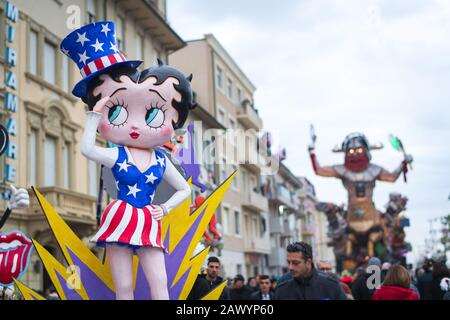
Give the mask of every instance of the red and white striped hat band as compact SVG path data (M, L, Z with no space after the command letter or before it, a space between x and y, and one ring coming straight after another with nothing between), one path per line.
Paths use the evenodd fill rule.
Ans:
M86 64L81 70L80 68L80 72L83 77L84 78L97 71L99 71L114 64L127 61L123 54L119 52L118 53L107 55L90 62L90 63Z

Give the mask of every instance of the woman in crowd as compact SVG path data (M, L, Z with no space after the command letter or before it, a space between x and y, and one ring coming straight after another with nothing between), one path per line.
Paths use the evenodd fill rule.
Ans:
M375 292L371 300L420 300L416 293L410 288L411 282L411 278L407 269L400 265L394 265L390 267L387 273L384 281L381 287L377 290Z

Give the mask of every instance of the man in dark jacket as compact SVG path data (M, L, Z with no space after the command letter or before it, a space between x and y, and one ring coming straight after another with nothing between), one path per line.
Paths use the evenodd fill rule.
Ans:
M287 256L288 268L294 278L278 285L275 295L275 300L346 300L346 297L337 279L329 275L319 271L314 267L312 249L310 245L304 242L298 242L287 245Z
M239 274L238 273L233 280L233 287L230 291L230 292L229 296L231 300L249 300L251 295L253 292L249 287L245 285L245 280L243 276Z
M418 276L417 283L417 287L420 293L420 296L422 300L430 300L432 299L431 294L432 282L433 278L432 273L432 269L433 261L431 260L426 260L422 268L423 268L424 272L422 275Z
M374 272L369 272L367 268L371 266L373 267L377 267L379 271L381 277L381 261L377 257L373 257L369 259L367 267L365 273L361 275L356 279L351 288L352 294L355 300L372 300L372 297L377 288L375 287L369 289L369 282L371 282L369 278L374 276Z
M224 281L223 278L218 275L220 271L220 260L216 257L213 256L208 258L207 268L205 274L200 274L197 279L188 297L188 300L196 300L201 298L208 293L218 286ZM220 297L220 300L229 300L229 293L227 288L225 287ZM208 290L205 295L205 285L206 283Z
M259 290L258 290L251 295L250 299L253 300L273 300L274 298L274 294L272 290L271 292L271 281L269 276L267 275L261 275L259 278Z
M196 278L196 279L190 292L187 298L187 300L199 300L208 294L211 290L210 286L208 282L205 278L200 275Z

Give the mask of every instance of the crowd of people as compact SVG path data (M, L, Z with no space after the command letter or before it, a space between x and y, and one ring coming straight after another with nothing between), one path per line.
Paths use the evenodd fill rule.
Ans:
M450 270L444 262L427 260L422 267L416 269L414 273L400 264L383 263L378 257L367 258L353 273L344 270L340 275L333 273L332 264L326 261L314 261L311 246L304 242L296 242L287 246L287 264L288 272L278 277L258 274L245 280L244 275L238 274L232 279L228 279L227 285L222 292L220 299L225 300L450 300ZM213 256L208 258L207 266L197 278L187 300L196 300L202 298L224 281L219 275L221 271L220 259Z

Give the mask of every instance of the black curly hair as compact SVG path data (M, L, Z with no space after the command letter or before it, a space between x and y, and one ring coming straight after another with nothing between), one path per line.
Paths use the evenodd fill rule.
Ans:
M308 243L304 242L294 242L296 243L292 243L287 246L287 252L301 252L302 254L303 259L306 261L309 259L313 260L313 257L312 248Z
M196 105L193 99L193 95L191 86L192 74L185 76L178 70L170 66L166 65L160 60L158 58L158 65L141 71L136 68L133 68L129 66L120 66L111 68L100 75L93 78L88 84L87 96L81 97L82 101L87 104L89 110L92 110L97 102L102 98L100 94L95 96L93 93L96 87L102 84L104 81L100 79L101 75L106 74L110 76L115 81L119 82L121 76L126 75L133 81L140 84L150 77L155 77L157 80L155 85L159 85L165 81L170 77L174 77L179 81L178 85L174 84L174 88L181 96L181 101L179 102L172 100L172 106L178 111L178 121L172 123L174 129L182 128L187 118L189 111L195 107Z

